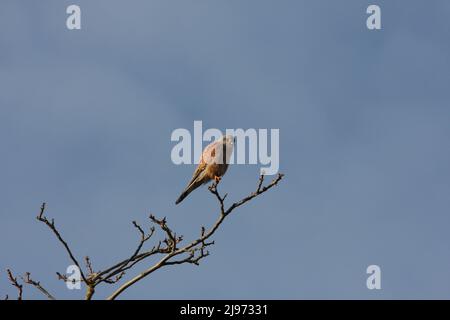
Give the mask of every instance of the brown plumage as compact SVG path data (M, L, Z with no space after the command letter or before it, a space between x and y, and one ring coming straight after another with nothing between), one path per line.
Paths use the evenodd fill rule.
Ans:
M214 179L217 181L226 173L231 155L233 150L234 140L233 136L227 135L215 141L207 146L202 153L199 163L190 181L175 203L178 204L194 190L200 186Z

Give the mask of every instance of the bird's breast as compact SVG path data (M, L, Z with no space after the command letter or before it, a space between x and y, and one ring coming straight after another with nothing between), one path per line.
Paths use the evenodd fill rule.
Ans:
M215 179L213 178L217 176L219 177L223 176L227 170L228 166L228 164L211 164L207 166L208 177L211 179Z

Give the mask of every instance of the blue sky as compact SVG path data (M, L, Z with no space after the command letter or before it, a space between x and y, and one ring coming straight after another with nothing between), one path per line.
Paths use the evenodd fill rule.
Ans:
M196 191L178 207L173 203L191 176L194 166L176 166L170 161L170 133L177 128L192 129L194 120L202 120L205 128L280 128L280 171L287 175L279 187L235 212L214 237L216 244L200 266L187 265L165 268L122 294L125 299L203 298L284 298L288 299L329 298L449 298L450 294L450 196L449 106L450 50L449 2L373 1L216 0L166 1L160 0L32 1L2 0L0 4L0 219L0 294L15 294L6 279L5 268L10 267L17 273L29 272L59 298L78 299L84 292L67 290L55 277L55 271L63 271L71 263L50 232L34 220L42 202L47 202L48 210L79 258L89 254L96 268L104 267L128 255L138 239L130 221L145 223L150 212L167 218L172 227L188 239L197 235L201 225L209 225L217 218L217 203L205 188ZM257 181L259 166L231 166L220 187L232 201L252 192ZM65 26L66 7L76 2L82 9L82 31L68 31ZM382 31L368 31L365 25L367 5L377 3L382 9ZM374 263L382 269L382 290L367 290L365 268ZM113 287L97 288L97 298L106 297ZM25 298L41 298L33 288L26 288Z

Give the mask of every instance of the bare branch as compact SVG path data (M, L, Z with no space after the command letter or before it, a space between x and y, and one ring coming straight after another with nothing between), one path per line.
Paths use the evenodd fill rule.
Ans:
M90 259L88 255L87 257L86 255L85 260L86 267L89 273L89 277L90 276L94 273L91 260Z
M80 271L81 276L84 282L88 283L87 279L77 260L73 254L67 243L62 237L58 230L56 229L55 224L53 218L50 222L44 214L46 205L46 203L43 203L39 214L37 217L37 220L44 223L45 224L51 229L56 236L58 240L62 243L73 263L77 266Z
M264 175L260 175L258 184L257 188L257 192L259 192L261 189L264 179Z
M211 192L217 199L220 205L221 211L219 217L213 226L206 232L204 228L202 228L202 232L200 237L184 247L177 249L175 247L177 242L176 237L172 231L167 227L165 218L161 220L156 219L154 216L150 216L150 219L160 226L166 233L173 243L173 247L171 247L169 242L168 244L170 250L166 255L155 264L125 283L114 292L108 299L113 300L117 298L121 293L134 284L164 266L185 263L192 263L197 265L201 259L209 255L209 252L204 250L206 246L213 244L213 242L207 244L205 241L214 234L228 215L235 209L277 185L284 175L280 174L267 185L262 187L265 176L261 175L259 181L256 191L241 200L234 203L227 209L225 209L225 199L227 195L221 196L220 195L217 189L218 181L213 183L209 188ZM170 261L173 257L187 253L189 255L183 259ZM198 252L200 253L196 258L195 254Z
M51 295L46 289L41 286L40 282L34 281L35 280L31 279L31 275L29 272L25 272L25 277L21 277L21 279L25 282L23 283L29 284L35 287L44 294L47 298L51 300L55 300L54 296Z
M64 282L68 281L68 280L67 276L60 273L61 272L56 272L56 273L58 280L63 280Z
M227 210L225 213L227 215L233 211L236 208L242 205L270 189L278 184L278 182L282 180L284 176L284 174L278 174L276 178L272 180L269 184L261 188L262 182L258 187L257 191L237 202L232 204ZM260 179L264 180L264 175L260 175Z
M112 300L117 298L123 291L162 267L171 265L188 264L199 265L200 261L210 254L206 247L213 245L215 241L207 241L219 228L225 219L232 211L277 185L284 175L280 174L264 187L264 174L259 177L256 191L238 201L233 203L227 208L225 202L227 195L221 196L218 190L218 181L212 183L208 188L218 201L220 210L217 220L208 230L202 226L199 237L182 247L178 245L183 241L183 237L178 235L168 226L166 218L159 219L152 215L148 216L153 225L147 234L136 221L131 221L140 236L137 246L129 257L103 270L95 271L90 258L86 256L84 260L87 272L87 276L82 270L78 261L69 246L55 226L54 219L50 220L44 215L45 209L45 203L42 204L37 220L47 225L55 235L57 239L61 242L73 263L79 268L82 279L76 280L86 283L86 299L90 300L95 292L96 286L101 283L114 284L120 281L131 268L153 256L161 255L158 261L117 288L107 299ZM27 272L22 279L24 283L32 285L42 292L49 299L55 299L40 283L31 279L31 275ZM156 229L160 230L165 237L150 249L144 250L144 246L149 239L153 237ZM9 281L19 290L19 299L22 299L22 287L8 270ZM58 279L67 282L69 276L56 272Z
M18 291L18 295L17 300L22 300L23 289L23 285L19 284L16 277L14 277L10 269L7 269L8 278L12 286L13 285ZM8 295L7 297L9 298Z
M111 280L112 276L109 277L103 280L105 282L109 284L114 284L121 280L122 278L126 273L127 272L123 271L122 272L118 274L112 279Z
M182 241L182 237L177 238L175 233L167 226L166 217L160 220L156 219L154 215L150 215L149 217L151 221L157 225L167 234L167 238L163 241L167 245L168 249L169 250L173 252L176 250L176 244Z
M140 252L145 242L149 240L153 235L155 231L154 227L150 227L150 233L146 234L140 225L135 221L133 221L132 224L137 229L141 236L140 241L136 249L132 255L127 259L117 264L112 267L98 273L96 275L92 280L95 286L101 282L105 282L111 284L118 282L124 275L126 270L132 267L134 264L130 265L131 262L136 261L136 258ZM155 246L149 253L148 251L146 257L159 251L160 249L160 243L157 248Z

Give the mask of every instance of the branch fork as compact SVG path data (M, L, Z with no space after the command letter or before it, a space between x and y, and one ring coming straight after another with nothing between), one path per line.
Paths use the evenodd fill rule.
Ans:
M219 228L227 216L236 209L277 185L283 178L284 174L278 174L270 183L264 185L265 175L260 175L256 190L249 195L227 207L225 203L228 194L221 196L218 190L219 180L213 182L208 188L218 201L220 210L217 220L208 230L202 225L199 237L180 247L180 244L183 240L183 236L179 236L168 226L166 217L159 219L150 213L149 218L152 225L147 233L135 220L132 224L139 234L139 242L130 256L103 270L95 271L91 260L87 255L84 259L85 268L83 269L67 243L62 237L55 224L54 219L49 220L45 215L46 203L42 204L37 220L49 228L63 246L70 259L79 268L81 277L80 281L86 284L86 300L90 300L93 296L98 285L104 283L113 285L117 283L125 276L127 272L138 264L154 256L160 256L159 260L117 288L107 299L112 300L117 298L120 294L133 285L164 266L183 264L193 264L198 266L201 260L209 255L208 247L214 245L214 241L207 241ZM56 299L39 282L32 279L28 271L21 279L24 283L35 287L50 300ZM143 250L144 246L156 233L157 228L165 235L164 240L159 240L157 244L147 250ZM18 290L18 299L22 300L23 287L8 268L7 272L9 281ZM57 272L58 279L68 282L68 276Z

